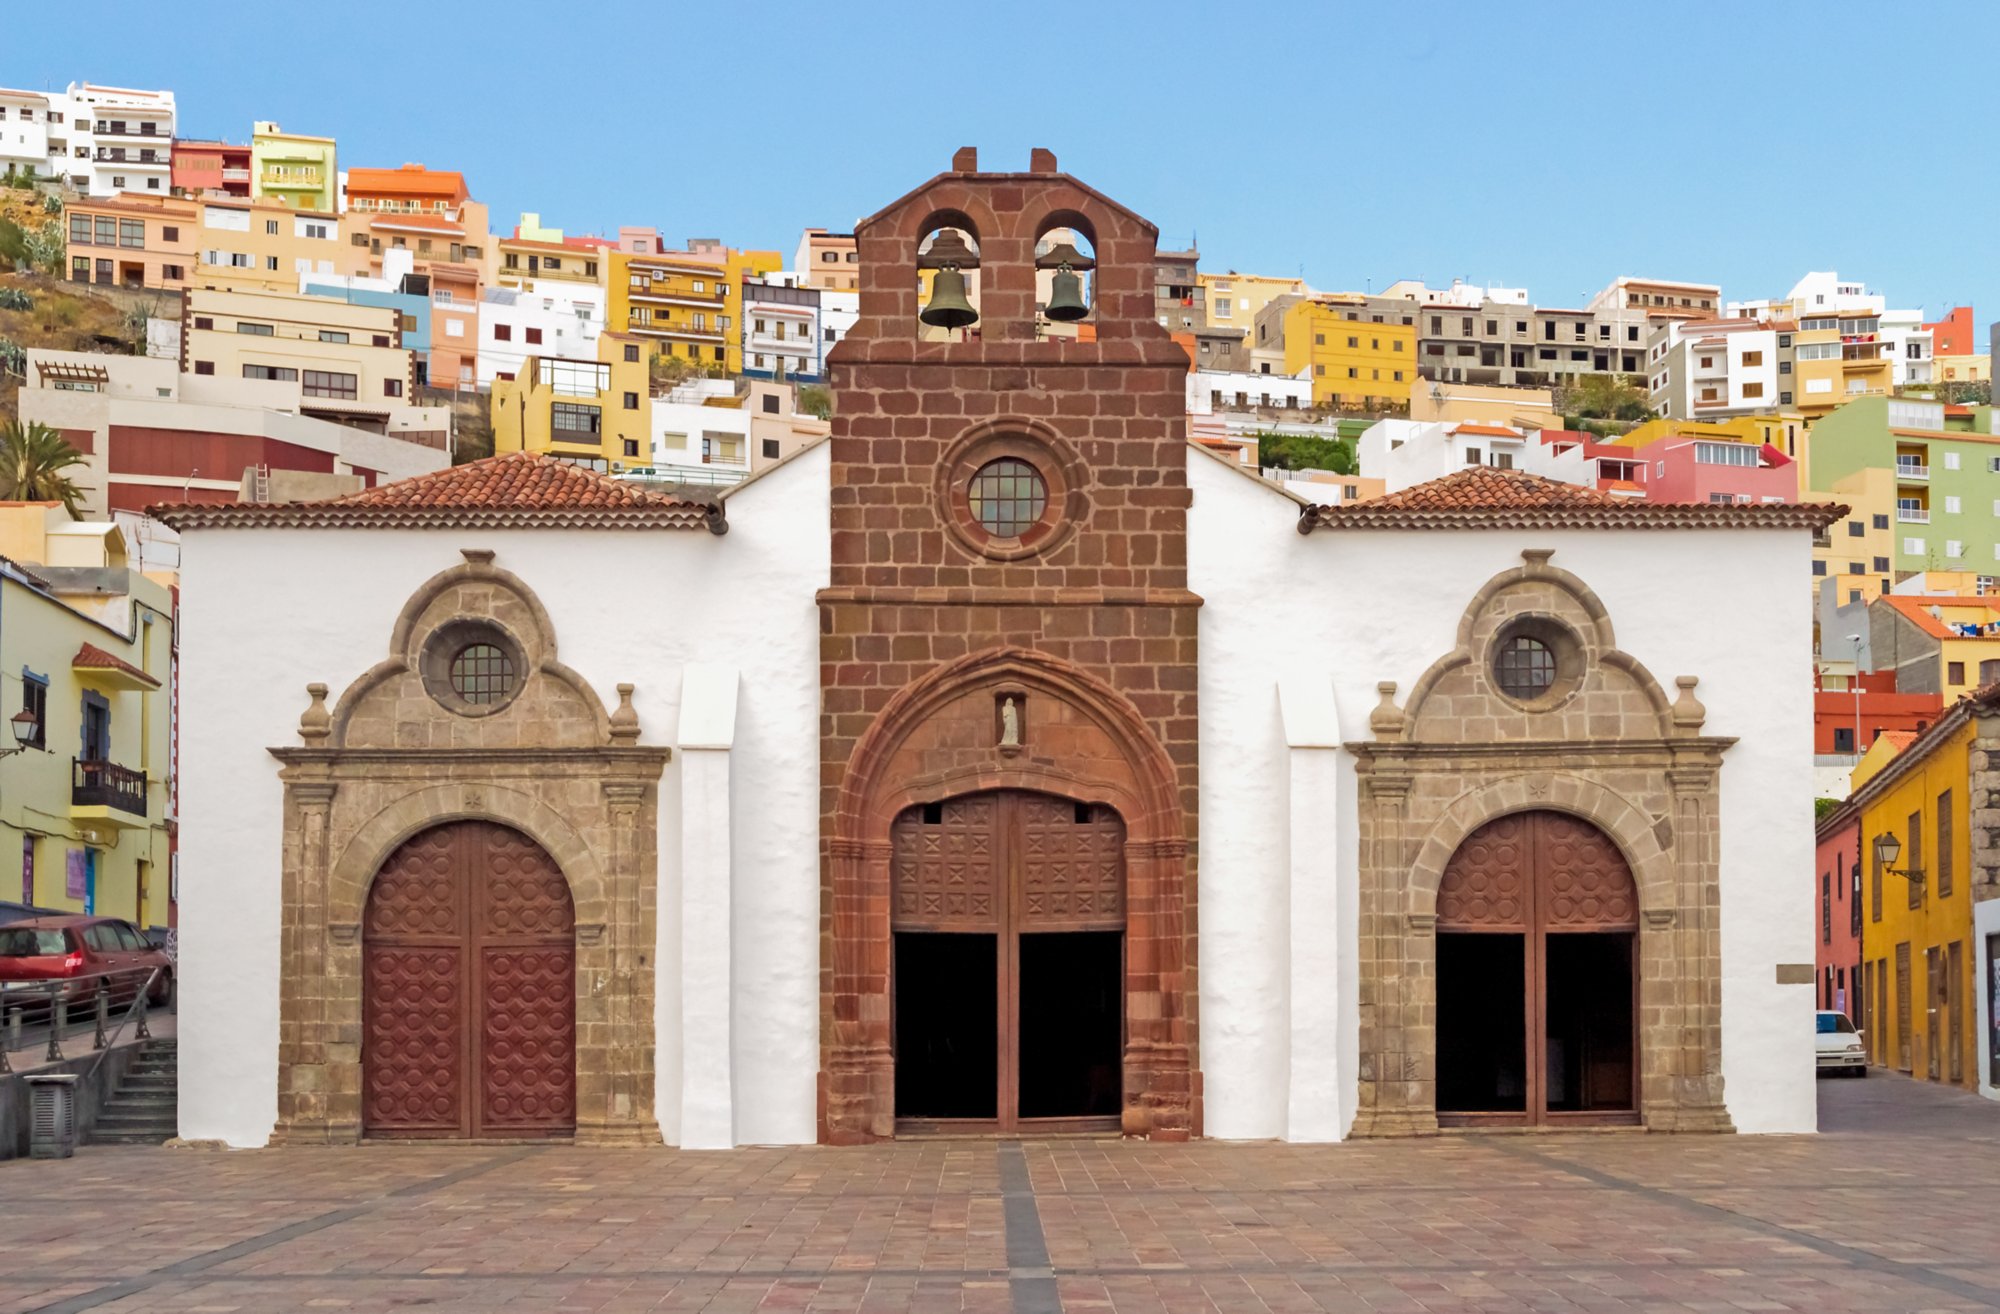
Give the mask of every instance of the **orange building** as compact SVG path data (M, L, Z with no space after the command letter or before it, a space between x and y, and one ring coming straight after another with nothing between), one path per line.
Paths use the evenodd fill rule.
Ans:
M405 164L395 169L352 169L346 183L347 212L342 216L342 228L352 246L367 247L370 275L383 276L385 252L407 249L413 258L412 273L425 279L423 290L432 300L432 332L428 382L447 389L476 378L479 305L485 288L492 243L485 206L471 199L462 173L429 169L419 164Z
M1933 334L1933 357L1981 354L1981 348L1977 343L1972 306L1954 307L1942 320L1922 324L1922 329Z

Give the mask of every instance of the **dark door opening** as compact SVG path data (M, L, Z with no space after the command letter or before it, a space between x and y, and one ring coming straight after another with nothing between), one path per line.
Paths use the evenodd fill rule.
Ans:
M1622 854L1606 835L1579 818L1549 810L1499 816L1466 837L1447 865L1438 889L1436 948L1436 1107L1440 1125L1567 1123L1636 1123L1638 890Z
M1124 826L1115 808L1023 791L993 791L916 804L902 811L892 828L892 1031L897 1128L905 1134L978 1131L1010 1132L1032 1119L1040 1131L1116 1131L1124 1101L1125 983Z
M1629 933L1550 934L1545 942L1546 1048L1545 1108L1555 1113L1633 1109L1633 936Z
M1122 1105L1122 933L1101 931L1022 934L1019 938L1019 1116L1023 1118L1116 1117Z
M895 1100L899 1116L929 1119L992 1119L997 1117L998 1053L997 937L991 934L897 932L894 937Z
M1518 934L1440 933L1437 938L1437 1109L1448 1111L1522 1113L1527 1109L1527 1059L1523 1021L1526 1007L1525 937Z

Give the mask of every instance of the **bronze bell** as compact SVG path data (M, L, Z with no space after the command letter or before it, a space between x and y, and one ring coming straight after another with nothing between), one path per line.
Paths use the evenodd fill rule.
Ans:
M1053 321L1068 322L1080 320L1088 316L1089 310L1081 295L1081 278L1064 266L1052 276L1050 297L1045 309L1046 317Z
M963 268L977 268L978 256L956 230L947 228L940 231L932 241L929 249L919 256L918 267L934 269L930 300L920 314L920 320L926 325L949 329L963 328L977 322L979 315L967 297Z
M920 314L921 321L930 326L949 329L964 328L978 321L978 312L967 299L964 275L955 268L939 268L933 276L931 296L927 304Z
M1071 243L1063 242L1036 259L1037 268L1052 268L1056 271L1051 280L1050 298L1044 312L1049 320L1060 322L1071 322L1084 319L1090 312L1081 292L1081 280L1075 270L1094 268L1094 261L1084 255Z

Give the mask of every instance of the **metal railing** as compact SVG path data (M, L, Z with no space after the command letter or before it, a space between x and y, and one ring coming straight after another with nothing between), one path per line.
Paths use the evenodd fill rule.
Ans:
M150 998L164 968L153 966L42 980L6 982L0 989L0 1075L12 1071L10 1053L40 1043L42 1032L47 1036L43 1063L56 1063L64 1060L63 1041L90 1031L93 1051L105 1051L116 1044L126 1025L136 1020L135 1039L148 1039ZM111 1014L122 1005L123 1013L112 1026Z
M146 774L108 761L78 758L73 760L72 806L108 806L139 817L147 814Z

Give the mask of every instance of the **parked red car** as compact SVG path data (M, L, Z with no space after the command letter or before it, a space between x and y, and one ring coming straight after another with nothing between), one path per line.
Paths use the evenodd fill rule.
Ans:
M151 944L130 923L112 918L78 915L61 915L29 919L0 926L0 1005L12 996L41 1003L48 999L48 981L69 981L66 993L74 1017L80 1005L94 1008L97 992L108 989L110 1006L122 1007L133 999L151 969L160 969L147 996L150 1004L160 1006L172 1002L174 963L165 951Z

